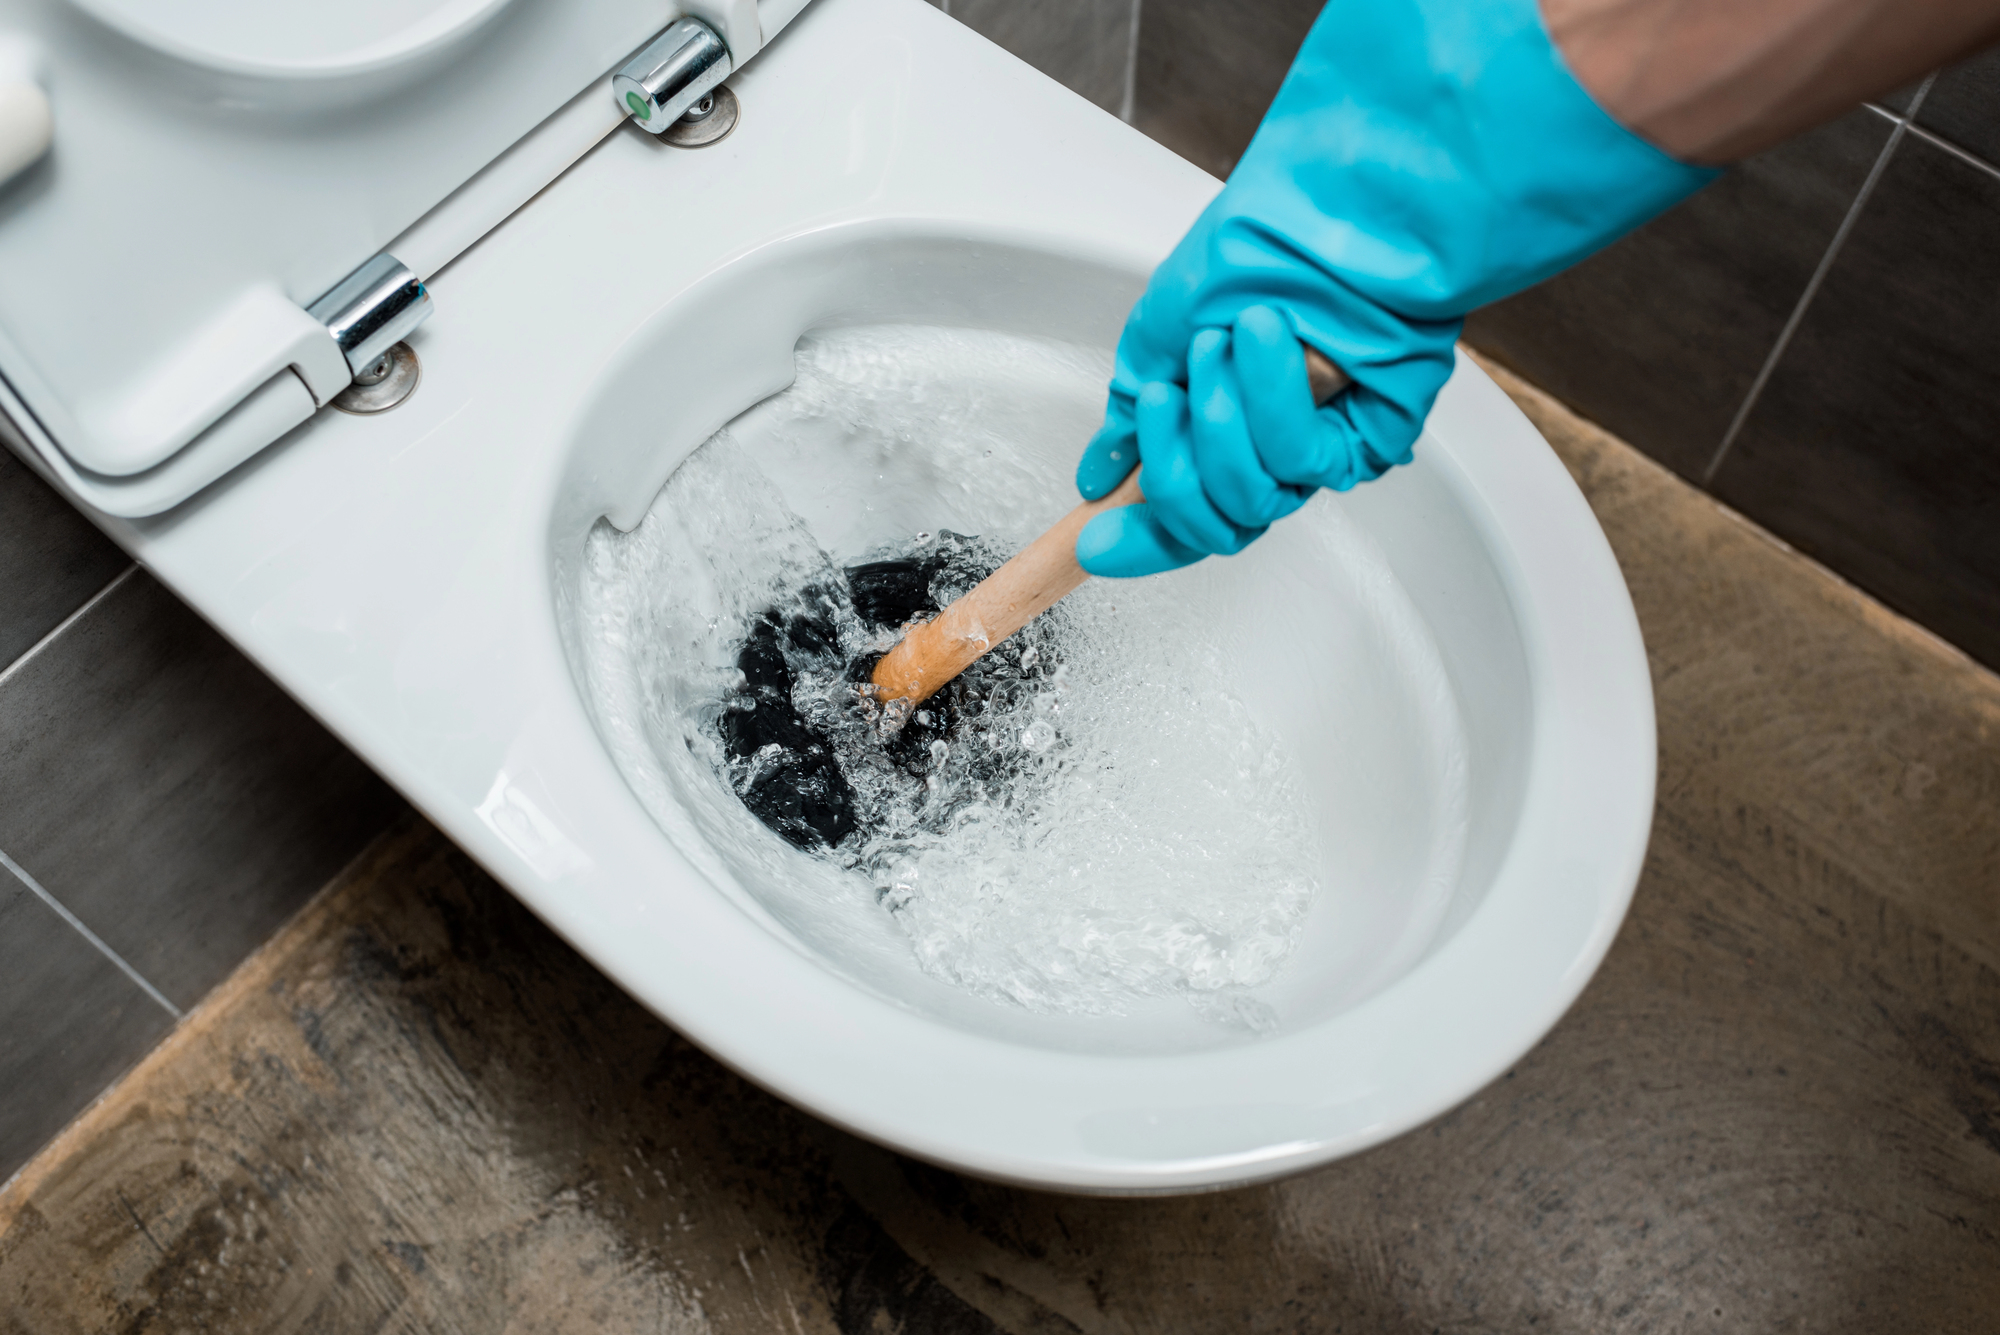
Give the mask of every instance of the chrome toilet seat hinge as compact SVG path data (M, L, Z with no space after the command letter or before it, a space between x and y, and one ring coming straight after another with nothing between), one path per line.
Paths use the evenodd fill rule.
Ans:
M355 376L367 372L431 314L433 308L426 285L410 269L388 253L380 253L369 259L307 308L309 315L326 326Z
M369 259L308 308L308 315L325 325L350 369L352 382L328 402L343 411L365 414L384 411L402 402L415 388L420 374L415 353L403 340L431 314L433 308L426 285L406 266L385 251Z
M729 47L715 29L697 17L682 17L665 29L621 68L612 80L613 91L623 109L639 127L655 135L664 134L718 88L735 67Z

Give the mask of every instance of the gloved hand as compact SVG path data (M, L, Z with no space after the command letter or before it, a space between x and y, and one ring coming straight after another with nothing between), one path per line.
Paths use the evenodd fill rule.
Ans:
M1405 461L1450 371L1464 314L1565 269L1705 184L1718 173L1676 161L1616 124L1567 71L1533 0L1331 0L1314 25L1278 96L1229 182L1153 276L1120 337L1105 423L1085 450L1076 478L1085 499L1104 497L1140 462L1146 503L1100 514L1078 536L1077 559L1092 574L1135 577L1238 551L1324 486L1343 491ZM1325 408L1311 404L1299 339L1321 350L1355 383Z

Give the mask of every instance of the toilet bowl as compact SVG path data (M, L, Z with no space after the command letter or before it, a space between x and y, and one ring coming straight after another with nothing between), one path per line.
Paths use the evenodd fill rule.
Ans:
M730 81L743 112L727 140L693 152L621 129L428 282L439 315L410 336L423 376L407 402L375 417L325 411L165 514L104 521L115 536L282 683L557 931L637 998L732 1068L829 1121L918 1157L999 1180L1090 1192L1186 1191L1279 1176L1358 1151L1432 1119L1504 1072L1556 1023L1608 950L1635 885L1650 823L1655 753L1649 675L1631 604L1603 534L1547 444L1479 368L1461 357L1409 466L1351 494L1314 501L1378 582L1330 566L1309 525L1280 526L1247 555L1176 575L1240 653L1301 664L1245 686L1247 706L1286 728L1318 794L1328 870L1290 960L1261 994L1269 1024L1225 1025L1168 997L1103 1016L1008 1008L923 973L884 924L825 931L772 893L759 851L696 820L691 795L634 773L593 679L585 551L594 530L637 526L693 449L793 381L799 340L882 326L985 332L1107 350L1148 274L1215 190L1217 182L915 0L817 0ZM979 511L939 473L864 515L841 488L855 466L835 453L790 461L775 478L835 549L894 537L927 507ZM1435 680L1383 677L1397 658L1372 642L1366 587L1388 589L1421 625ZM1071 433L1022 444L1044 466L1075 455L1096 408L1056 394L1044 419Z

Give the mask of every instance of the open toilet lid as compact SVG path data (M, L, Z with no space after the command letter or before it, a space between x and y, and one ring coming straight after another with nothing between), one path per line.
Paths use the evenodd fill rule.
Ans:
M393 254L421 281L550 180L623 120L606 75L636 48L684 13L701 18L722 34L738 67L803 6L804 0L368 0L327 7L296 0L0 0L0 403L47 472L106 513L138 517L174 506L304 420L348 386L353 372L327 328L306 309L375 256Z

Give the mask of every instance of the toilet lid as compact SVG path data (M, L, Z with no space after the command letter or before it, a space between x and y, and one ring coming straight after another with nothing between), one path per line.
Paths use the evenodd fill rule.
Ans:
M50 149L0 185L0 402L70 489L113 513L147 514L225 471L345 389L350 373L330 335L304 310L504 152L587 91L668 23L689 12L725 32L738 65L763 40L752 0L347 0L0 0L0 86L45 107ZM608 91L603 109L588 101L588 146L619 123ZM191 468L183 456L219 432L238 443ZM765 0L767 31L792 16L801 0ZM24 100L0 97L0 115Z

